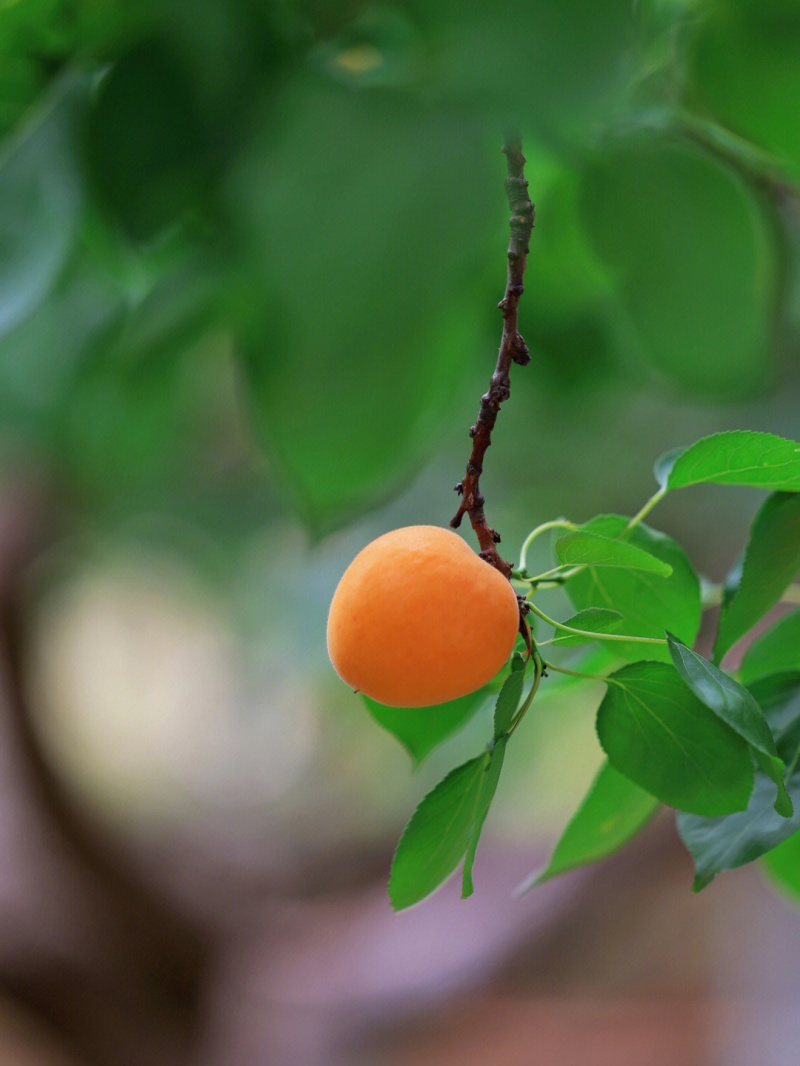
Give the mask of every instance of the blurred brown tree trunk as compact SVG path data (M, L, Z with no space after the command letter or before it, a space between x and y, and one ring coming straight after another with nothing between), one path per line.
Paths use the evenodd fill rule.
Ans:
M142 886L113 852L113 847L78 816L39 755L26 712L22 681L24 650L21 610L22 582L26 567L52 534L55 514L44 494L19 483L0 484L0 998L20 1004L81 1061L102 1066L171 1066L185 1061L192 1034L202 956L201 939L184 918ZM0 1059L7 1062L3 1041L0 1034Z

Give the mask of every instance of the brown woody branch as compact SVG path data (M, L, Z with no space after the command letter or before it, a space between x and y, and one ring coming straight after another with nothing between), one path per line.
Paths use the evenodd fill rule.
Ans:
M509 578L513 567L499 555L496 546L502 538L487 523L484 510L485 501L479 487L485 454L491 442L491 436L501 404L510 394L510 369L512 362L524 365L531 361L528 349L518 330L518 304L524 290L523 279L534 220L534 207L528 197L528 184L524 177L524 159L519 134L508 134L502 149L507 158L507 176L505 186L511 213L506 292L498 306L503 316L503 331L497 362L488 390L482 397L478 418L469 431L473 442L464 478L454 488L462 496L458 511L449 524L456 529L466 512L479 540L481 557Z

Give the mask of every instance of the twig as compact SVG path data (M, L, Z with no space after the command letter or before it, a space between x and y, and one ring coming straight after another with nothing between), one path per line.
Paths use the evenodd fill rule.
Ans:
M510 224L511 236L507 255L508 261L507 283L504 296L498 305L503 314L503 332L496 366L487 392L482 398L478 417L470 432L473 443L464 478L455 488L462 498L457 512L449 524L456 529L467 512L480 544L480 556L508 578L512 575L512 566L499 555L496 546L501 536L487 524L484 509L485 501L479 487L485 454L491 442L491 436L500 406L510 393L510 369L512 361L525 366L530 360L528 349L518 330L518 304L523 291L523 279L534 217L534 208L528 197L528 184L524 177L525 158L522 153L520 137L517 133L507 135L502 151L507 155L507 176L505 186L511 213Z

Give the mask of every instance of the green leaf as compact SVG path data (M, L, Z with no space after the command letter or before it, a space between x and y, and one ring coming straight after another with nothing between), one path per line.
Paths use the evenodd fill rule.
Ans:
M495 742L506 734L519 704L525 676L525 663L521 655L515 655L511 664L511 672L504 683L497 700L494 715L494 736Z
M747 397L767 382L771 371L770 348L777 280L773 222L764 205L733 170L712 153L686 140L647 131L607 139L592 163L584 168L579 217L599 257L616 279L619 298L631 349L630 372L641 374L643 367L651 366L653 375L701 396Z
M638 662L624 667L607 678L609 688L598 710L597 731L602 746L615 768L663 802L679 809L707 815L723 814L746 807L753 785L753 767L748 745L688 690L672 665L655 662Z
M746 431L727 431L703 438L683 451L675 462L668 478L666 487L670 490L691 485L709 483L748 486L779 491L800 492L800 443L767 433Z
M528 259L526 274L529 286L537 294L536 321L574 322L578 316L608 297L612 283L591 249L580 223L577 207L580 175L578 170L565 170L563 159L553 159L550 168L546 156L533 164L536 171L536 216L547 220L547 225L536 226L536 254Z
M492 755L487 752L451 771L420 803L402 835L393 860L389 883L389 895L394 909L400 910L419 902L436 889L456 868L470 845L474 856L473 840L476 823L482 822L491 799L485 800L486 787L493 791L502 760L502 753L492 773Z
M739 671L742 682L747 685L757 678L779 673L800 670L800 611L795 611L779 620L773 627L757 638L745 653Z
M800 832L796 832L787 839L763 855L761 859L761 863L773 884L793 898L795 903L800 903Z
M379 703L366 696L361 697L373 718L406 748L415 764L419 763L449 736L466 724L478 711L488 697L488 688L483 688L464 696L432 707L403 708L391 707Z
M715 661L719 662L727 650L775 605L800 571L800 494L779 492L767 499L754 520L748 545L745 554L738 589L728 602L722 606L715 646Z
M39 58L26 55L16 55L8 51L8 42L3 41L4 34L0 33L0 51L2 51L2 68L0 68L0 136L4 137L17 121L33 103L46 81L45 67Z
M37 309L0 340L0 396L16 407L28 410L42 410L63 403L75 378L83 366L100 350L105 356L123 320L125 303L122 291L116 286L83 255L73 258Z
M209 111L200 111L192 82L183 63L177 61L174 52L155 37L125 52L100 82L89 118L86 140L86 159L91 175L93 191L103 207L134 239L142 242L154 240L166 227L192 220L202 213L213 149L204 139L203 121L209 121Z
M591 607L580 611L566 620L564 624L572 628L587 631L588 636L557 632L551 643L563 646L568 645L579 645L588 643L593 639L591 633L605 633L618 631L623 620L622 616L618 611L597 607Z
M25 127L0 158L0 337L25 319L46 296L67 261L77 238L83 195L78 167L77 129L88 95L88 80L70 77L60 82L49 100L30 125Z
M800 131L795 104L800 94L800 66L797 58L800 45L800 14L794 1L761 3L756 0L737 0L726 4L709 5L688 50L689 78L705 112L712 114L728 129L777 157L784 170L796 181L800 178ZM769 159L769 169L775 170L775 160Z
M760 765L777 786L778 794L774 808L786 818L792 814L792 805L785 789L783 779L785 765L779 757L774 739L764 713L749 691L724 672L668 634L668 644L676 669L693 693L752 747Z
M625 617L625 632L635 636L662 638L666 629L675 633L687 644L693 643L699 628L701 613L699 582L685 554L678 544L664 534L640 524L624 536L624 540L657 557L672 568L671 576L665 577L644 571L587 568L568 580L564 586L576 610L596 607L618 611ZM613 539L623 533L629 521L624 516L600 515L584 525L583 529ZM631 659L641 659L643 644L614 642L614 651ZM647 657L669 661L667 646L647 645Z
M659 800L640 788L606 761L598 773L589 791L559 840L545 868L531 877L517 890L519 894L569 870L596 862L612 854L620 848L643 827L659 807Z
M107 336L94 339L102 358L86 359L59 408L54 436L60 457L84 493L107 506L123 510L180 506L179 501L196 498L201 485L211 486L210 462L213 420L233 416L225 402L233 403L233 386L226 397L229 353L223 335L209 336L197 342L197 331L210 310L208 299L199 320L182 320L182 299L164 295L170 313L160 320L163 332L155 328L156 308L149 297L120 324L112 344ZM195 277L181 273L184 293L194 289ZM226 477L232 487L241 475L232 470ZM174 331L166 327L175 314ZM87 342L91 339L87 317ZM168 289L174 295L171 277ZM65 315L65 330L71 324Z
M555 551L560 563L573 565L579 564L647 571L667 578L672 572L672 567L657 557L627 541L612 539L590 531L580 530L558 538L555 543Z
M751 745L769 755L777 755L775 742L763 712L749 691L724 672L668 634L668 644L675 667L685 682L698 698Z
M481 387L486 329L482 299L475 298L494 227L493 191L497 181L474 148L477 132L472 115L423 106L410 94L365 89L357 92L299 71L270 96L269 109L281 121L263 123L263 136L251 144L231 180L230 208L240 240L251 254L237 291L243 395L256 443L266 451L304 519L317 532L326 531L393 493L434 453L453 402L453 380ZM471 225L452 227L442 241L442 222L455 213ZM383 249L392 248L390 276L377 266ZM298 268L302 259L313 275L311 285L299 282ZM448 292L429 298L445 275ZM331 210L330 189L336 188L336 208ZM451 175L461 174L456 190Z
M496 790L505 755L506 739L501 736L496 742L490 754L489 765L483 780L483 785L474 820L468 839L463 869L461 898L468 898L473 892L472 871L477 848L483 826Z
M700 817L682 813L677 818L678 831L694 858L696 871L695 890L699 890L710 882L717 873L743 865L757 858L794 834L800 827L800 768L797 764L797 756L800 749L800 673L765 678L753 684L753 695L762 707L775 738L779 755L792 770L786 789L794 805L794 814L788 818L780 816L773 808L774 783L762 769L756 771L754 790L746 810L721 817Z
M623 0L605 0L601 6L588 0L563 0L557 5L542 1L512 0L499 6L441 1L426 6L426 22L433 32L428 46L435 49L436 92L453 96L471 109L491 110L493 126L500 120L534 130L534 136L562 145L566 138L584 136L615 112L626 93L635 28L631 5ZM509 42L531 42L510 64L508 60Z

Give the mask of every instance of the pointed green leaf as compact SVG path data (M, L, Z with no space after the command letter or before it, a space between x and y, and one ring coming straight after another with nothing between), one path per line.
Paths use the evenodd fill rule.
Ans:
M593 863L610 855L619 849L645 825L659 807L659 800L635 784L606 761L598 773L589 791L559 840L545 868L534 875L519 888L517 894L525 891L571 869Z
M743 657L739 672L743 683L749 685L754 679L773 674L800 670L800 611L795 611L780 620L771 628L754 641Z
M777 750L765 716L750 692L732 678L710 662L684 645L673 636L668 634L668 645L676 668L685 682L698 698L751 745L769 755L777 755Z
M693 643L699 628L701 613L699 582L685 554L678 544L666 535L640 524L624 536L624 540L659 558L673 569L671 575L666 577L644 571L615 569L587 568L568 580L564 586L576 610L596 607L618 611L625 617L625 632L635 636L662 638L666 629L675 633L688 644ZM629 521L624 516L599 515L582 528L612 539L623 533ZM641 659L643 652L643 644L614 642L614 650L626 658ZM670 661L667 646L646 645L648 658Z
M627 541L609 538L583 529L558 538L555 543L556 555L561 563L570 565L583 564L590 566L621 568L651 572L667 578L672 572L672 567L661 559Z
M786 787L795 807L792 817L781 817L774 809L774 782L761 770L757 770L754 790L746 810L721 817L699 817L689 814L679 814L677 821L679 833L693 856L697 873L694 889L699 890L711 881L717 873L743 865L759 857L793 835L800 827L800 767L796 764L800 748L800 673L765 678L752 684L753 694L763 709L776 740L779 756L790 766L791 774Z
M496 742L491 752L489 765L483 779L483 783L474 821L468 839L463 869L461 898L466 898L473 893L472 871L477 848L483 826L496 790L505 755L506 739L501 736Z
M419 902L436 889L456 868L463 857L468 853L468 867L464 873L463 894L468 895L472 888L471 871L480 832L496 788L505 750L505 741L502 737L493 750L471 760L452 771L422 800L404 831L395 853L389 883L389 895L394 909L400 910Z
M724 672L668 634L668 644L676 669L693 693L723 721L751 745L761 768L778 787L777 809L784 817L792 814L792 805L785 789L783 779L785 765L779 757L774 739L764 713L749 691Z
M503 685L497 699L494 715L494 737L496 741L507 732L519 704L525 676L525 663L521 655L515 655L511 664L511 672Z
M767 499L753 522L750 538L745 554L738 589L721 611L715 649L715 661L719 662L726 651L773 607L800 572L800 493L779 492Z
M465 854L479 806L484 778L490 763L490 755L486 753L471 760L450 772L420 803L404 831L395 853L389 881L389 894L392 905L397 910L406 908L424 899L452 874Z
M790 492L800 492L800 443L766 433L746 431L727 431L704 438L684 450L675 462L667 480L667 488L671 490L696 484L711 483L746 486Z
M362 695L363 700L373 718L406 748L415 764L419 764L425 757L449 736L466 724L477 712L488 697L488 689L483 688L465 696L432 707L400 708L386 706Z
M558 631L552 642L561 646L586 644L592 640L591 633L603 633L616 632L620 629L623 618L621 614L614 610L596 607L591 607L580 611L566 620L564 624L572 628L585 631L590 635L582 636Z
M607 679L608 690L598 710L597 731L602 746L615 768L648 792L675 808L710 815L723 814L746 807L753 785L753 765L747 744L699 700L686 686L672 665L655 662L639 662L625 666Z

